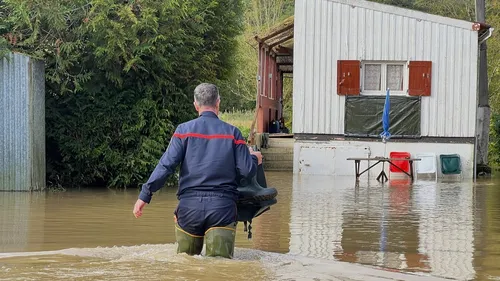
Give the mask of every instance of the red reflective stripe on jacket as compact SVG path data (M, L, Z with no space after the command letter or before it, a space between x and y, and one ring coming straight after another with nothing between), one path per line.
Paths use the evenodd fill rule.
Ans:
M246 144L245 140L236 140L234 136L232 135L226 135L220 134L208 135L196 133L185 133L179 134L181 133L175 133L174 136L180 138L184 138L191 137L209 139L233 139L235 144Z

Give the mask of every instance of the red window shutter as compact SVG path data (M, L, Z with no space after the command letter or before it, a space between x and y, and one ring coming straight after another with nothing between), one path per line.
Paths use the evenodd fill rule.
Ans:
M339 60L337 68L337 95L360 95L360 61L352 60Z
M408 94L411 96L430 96L431 94L432 67L432 61L411 61L409 65L409 85Z

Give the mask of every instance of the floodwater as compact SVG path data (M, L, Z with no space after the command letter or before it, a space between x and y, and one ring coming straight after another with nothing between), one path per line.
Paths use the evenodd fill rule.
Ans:
M279 189L278 203L252 223L253 238L249 241L241 223L238 227L235 256L233 260L175 254L175 237L173 223L173 211L177 203L174 189L162 189L145 208L143 217L136 219L131 212L139 191L88 190L36 193L0 193L0 280L134 280L145 278L152 280L303 280L438 280L445 278L464 280L500 280L500 179L494 178L476 183L460 181L438 182L417 180L413 185L402 179L393 179L387 184L363 180L357 186L352 178L336 178L321 176L294 176L289 173L266 172L268 184Z

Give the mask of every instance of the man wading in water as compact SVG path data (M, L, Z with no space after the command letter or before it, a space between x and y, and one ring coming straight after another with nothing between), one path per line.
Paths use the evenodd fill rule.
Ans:
M178 245L177 252L192 255L198 255L202 252L204 237L206 241L206 255L232 258L234 252L235 234L237 222L237 211L238 189L237 178L238 174L247 178L255 177L258 165L262 164L262 155L248 148L239 129L218 119L220 98L217 86L210 84L204 83L197 86L194 92L194 106L199 114L198 118L182 124L177 127L165 152L147 182L143 186L133 211L136 218L141 216L145 205L150 203L153 193L160 189L179 164L181 164L178 194L179 203L174 213L176 233L176 238ZM263 196L273 192L269 189L262 189Z

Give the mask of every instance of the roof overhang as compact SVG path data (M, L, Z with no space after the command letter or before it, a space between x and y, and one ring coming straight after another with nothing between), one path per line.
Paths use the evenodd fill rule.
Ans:
M293 41L294 29L294 15L286 19L282 22L276 26L275 26L266 32L260 35L255 35L255 40L271 49L280 46L288 45L290 48L290 41ZM293 42L291 46L293 49Z
M293 54L294 22L294 17L292 16L283 21L278 25L272 28L268 31L260 35L255 36L255 40L259 43L260 48L263 48L267 50L271 56L276 58L276 62L280 70L285 73L289 73L293 72Z

